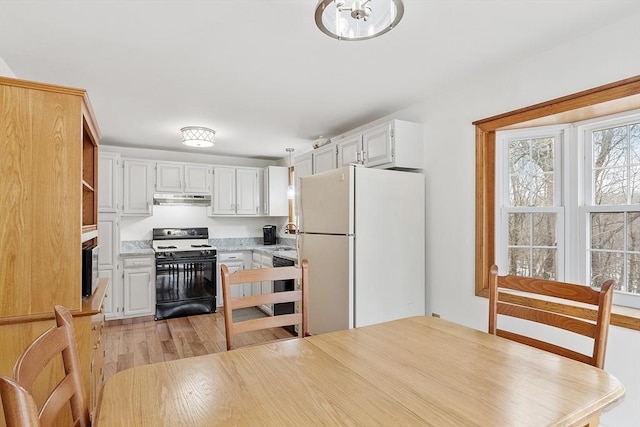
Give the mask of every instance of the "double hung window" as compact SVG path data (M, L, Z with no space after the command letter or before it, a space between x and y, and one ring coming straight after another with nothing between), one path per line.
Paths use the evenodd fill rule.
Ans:
M496 259L502 271L511 274L572 282L587 283L597 288L607 279L615 279L615 303L638 307L640 302L640 110L629 113L578 123L557 126L496 132L496 220L495 229Z

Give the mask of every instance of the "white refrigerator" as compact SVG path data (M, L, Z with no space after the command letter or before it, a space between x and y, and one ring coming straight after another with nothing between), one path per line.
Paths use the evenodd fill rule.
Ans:
M309 261L308 309L309 333L316 334L363 326L425 313L425 215L424 176L420 173L366 168L353 165L305 177L300 178L300 257Z

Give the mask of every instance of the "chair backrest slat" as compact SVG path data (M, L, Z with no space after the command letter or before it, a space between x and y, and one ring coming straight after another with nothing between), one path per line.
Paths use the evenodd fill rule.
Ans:
M595 338L596 328L596 324L571 317L561 315L547 311L529 307L520 306L509 303L503 303L499 301L497 306L498 314L506 315L512 317L516 317L539 323L548 325L567 330L571 332L586 336L590 338Z
M0 394L2 398L6 421L8 427L19 426L38 426L47 427L55 424L58 415L68 402L71 409L72 423L81 427L90 427L90 420L80 373L80 366L73 318L67 309L61 306L54 306L56 325L43 333L26 348L20 356L14 366L13 379L3 378L0 382ZM56 357L61 357L64 370L64 376L50 393L48 397L38 412L37 420L33 419L32 406L37 406L31 394L35 380L45 367ZM5 402L14 402L15 404L5 404Z
M300 301L302 298L302 293L299 289L295 291L288 291L266 294L238 297L232 298L230 303L232 309L237 309L258 306L262 304L268 304L292 302Z
M500 336L602 368L604 363L611 311L613 288L613 280L606 281L599 291L586 286L556 281L510 275L498 276L498 268L494 264L489 271L489 333ZM558 328L588 337L593 339L592 355L587 355L550 343L501 329L497 326L499 314L522 319ZM552 297L554 305L559 301L578 303L582 305L589 304L588 308L582 307L578 310L572 310L570 315L555 310L549 301L539 299L539 296ZM505 289L518 293L504 293Z
M298 325L299 336L307 336L307 302L308 264L307 260L302 260L300 267L282 267L239 270L231 274L226 265L222 264L220 269L221 273L223 295L225 330L228 351L236 348L236 337L241 334L252 331L288 326ZM267 293L256 295L232 297L231 287L251 283L283 280L294 280L300 283L300 290ZM233 321L233 310L244 308L283 303L295 303L299 303L300 309L299 313L271 316L241 321Z

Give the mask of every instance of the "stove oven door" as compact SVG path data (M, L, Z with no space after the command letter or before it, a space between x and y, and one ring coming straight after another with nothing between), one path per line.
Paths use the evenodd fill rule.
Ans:
M215 256L204 259L178 259L159 256L156 260L156 320L167 318L180 317L201 314L212 313L216 312L216 260Z

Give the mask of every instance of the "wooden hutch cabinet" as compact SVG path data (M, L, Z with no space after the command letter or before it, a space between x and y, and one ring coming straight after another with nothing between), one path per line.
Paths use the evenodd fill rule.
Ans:
M92 412L102 382L103 336L102 302L108 281L102 278L92 296L82 298L81 273L81 254L83 244L97 244L97 179L99 130L86 91L82 90L8 78L0 78L0 344L0 375L11 375L13 366L20 353L42 332L54 325L53 306L59 304L68 308L74 316L86 398ZM61 361L50 364L36 382L34 394L38 404L42 403L46 390L56 383L62 367ZM5 420L0 409L0 420Z

